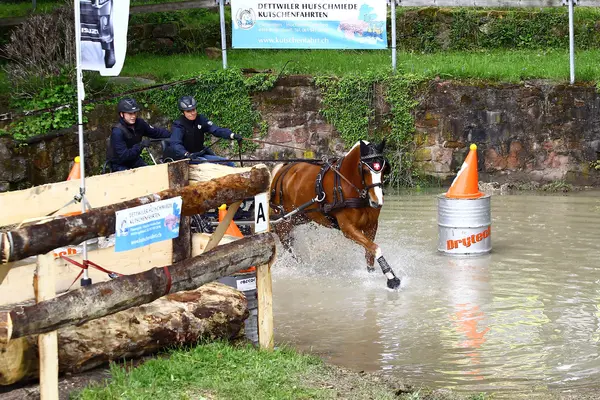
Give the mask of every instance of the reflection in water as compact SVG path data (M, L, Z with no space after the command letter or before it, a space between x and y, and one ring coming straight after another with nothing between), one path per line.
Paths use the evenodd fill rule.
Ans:
M600 363L599 350L600 330L600 242L598 236L600 221L600 191L566 196L493 196L492 201L492 253L484 256L458 258L437 253L436 194L389 196L382 212L377 241L391 265L403 278L400 292L387 292L382 272L367 274L362 250L335 231L308 225L296 229L295 248L302 261L298 264L282 252L273 270L276 341L293 344L321 355L331 362L359 370L378 370L432 387L442 387L472 391L495 391L513 396L535 390L599 387Z

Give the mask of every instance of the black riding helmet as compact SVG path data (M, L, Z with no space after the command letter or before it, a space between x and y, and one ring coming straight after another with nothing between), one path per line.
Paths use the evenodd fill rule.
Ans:
M130 98L124 98L119 101L119 102L117 107L119 112L133 113L137 112L141 109L135 100L136 99Z
M197 108L197 101L191 96L184 96L179 99L178 104L179 109L183 112L184 111L189 111Z

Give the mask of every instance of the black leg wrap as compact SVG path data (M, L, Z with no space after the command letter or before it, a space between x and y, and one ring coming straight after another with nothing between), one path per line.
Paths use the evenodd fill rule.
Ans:
M389 272L390 272L395 276L390 266L387 262L383 256L382 256L377 259L377 261L381 268L383 273L385 274Z
M400 279L398 279L393 271L383 256L382 256L377 259L377 261L381 267L383 274L387 274L388 272L392 274L393 278L388 278L387 283L388 288L392 289L396 289L400 286L401 282Z

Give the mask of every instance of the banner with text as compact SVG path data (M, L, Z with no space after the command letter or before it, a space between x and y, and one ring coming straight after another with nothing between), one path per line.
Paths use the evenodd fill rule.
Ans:
M179 236L179 231L181 215L181 209L182 201L181 197L177 197L116 212L116 230L115 251L118 252L130 250L148 245L154 243L175 238Z
M317 0L309 1L273 0L266 2L255 0L231 0L232 23L232 48L249 48L356 49L387 49L386 19L387 11L387 0Z

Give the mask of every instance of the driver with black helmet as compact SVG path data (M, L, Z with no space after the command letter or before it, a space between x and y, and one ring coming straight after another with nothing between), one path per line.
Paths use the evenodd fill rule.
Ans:
M197 101L191 96L182 96L178 102L178 106L182 114L172 125L172 134L170 142L171 148L170 150L172 158L176 160L187 158L194 160L205 161L221 161L227 159L214 154L210 148L205 146L205 133L209 133L217 137L232 140L237 140L239 144L243 138L238 134L233 133L230 129L219 127L203 115L197 112ZM234 166L233 162L229 162L225 165Z
M150 139L143 139L144 136L154 139L163 139L168 138L172 135L168 130L161 128L156 128L150 125L144 120L136 115L141 110L134 98L124 98L118 102L117 108L120 116L119 121L112 129L109 145L107 149L107 159L110 163L113 172L126 170L145 166L147 165L141 157L142 150L150 146Z

